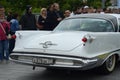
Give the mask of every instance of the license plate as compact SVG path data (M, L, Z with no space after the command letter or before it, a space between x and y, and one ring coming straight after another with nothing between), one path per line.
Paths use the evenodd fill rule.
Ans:
M38 64L43 64L48 65L53 64L53 59L43 58L34 58L33 57L32 62Z

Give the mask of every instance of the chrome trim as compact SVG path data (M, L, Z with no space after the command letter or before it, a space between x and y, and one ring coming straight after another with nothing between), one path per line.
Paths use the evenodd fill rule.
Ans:
M41 43L39 44L43 46L43 48L48 48L53 45L56 46L58 44L54 44L50 41L45 41L47 42Z
M78 60L82 60L84 59L82 58L75 58L71 56L71 57L64 56L66 57L62 56L58 56L50 55L46 55L42 54L44 55L40 54L24 54L16 53L12 53L11 56L14 55L23 56L27 56L38 57L42 57L51 58L64 59L73 60L71 59L75 60L73 59ZM90 58L86 58L83 60L87 59L92 59Z
M45 67L49 67L64 68L71 68L85 70L91 68L93 68L98 65L97 62L99 62L97 58L89 58L85 59L79 58L66 57L60 56L54 56L44 55L40 55L26 54L14 53L9 56L11 57L10 60L15 62L24 64L29 65L36 66ZM51 65L50 63L50 65L36 64L33 63L31 59L31 61L29 60L21 60L17 59L19 60L15 59L17 60L13 59L12 60L12 56L23 56L30 57L45 58L50 58L56 60L54 61L61 60L63 61L63 64L55 64L55 63ZM69 60L73 62L73 65L70 65L68 61L68 64L67 62L65 63L64 64L64 60L68 60L69 61Z

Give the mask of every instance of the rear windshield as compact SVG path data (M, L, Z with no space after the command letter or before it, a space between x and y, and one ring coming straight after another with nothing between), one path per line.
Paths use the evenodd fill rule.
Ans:
M68 19L61 21L58 25L54 30L55 31L82 31L97 32L113 32L114 30L113 26L111 22L107 20L101 19L86 18L78 18L76 19Z

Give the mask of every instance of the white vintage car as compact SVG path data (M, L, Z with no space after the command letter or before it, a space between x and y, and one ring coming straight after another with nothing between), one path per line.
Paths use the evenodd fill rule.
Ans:
M64 69L69 69L86 70L98 67L100 68L98 69L104 73L111 73L115 68L116 63L120 60L120 31L119 33L120 27L119 29L120 23L120 15L118 14L82 14L80 15L72 16L61 21L59 25L52 31L19 31L16 33L16 37L17 35L15 47L12 54L10 56L10 60L14 61L15 62L33 66L33 68L38 67L43 67L55 69L57 68Z

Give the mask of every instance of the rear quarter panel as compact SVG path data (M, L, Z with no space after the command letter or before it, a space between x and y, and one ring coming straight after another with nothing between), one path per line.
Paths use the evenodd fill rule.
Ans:
M17 38L16 38L15 48L19 48L19 49L22 49L24 45L23 44L25 44L26 42L29 42L29 40L34 40L34 38L32 38L36 36L36 38L51 33L51 31L18 31L16 33ZM32 36L34 36L32 37Z
M92 42L88 42L84 44L86 45L82 45L82 47L76 48L75 53L78 53L78 56L89 57L89 58L104 54L108 53L112 53L115 52L119 54L120 56L119 52L120 54L120 33L118 32L97 32L93 33L90 33L89 35L95 38L94 39Z

